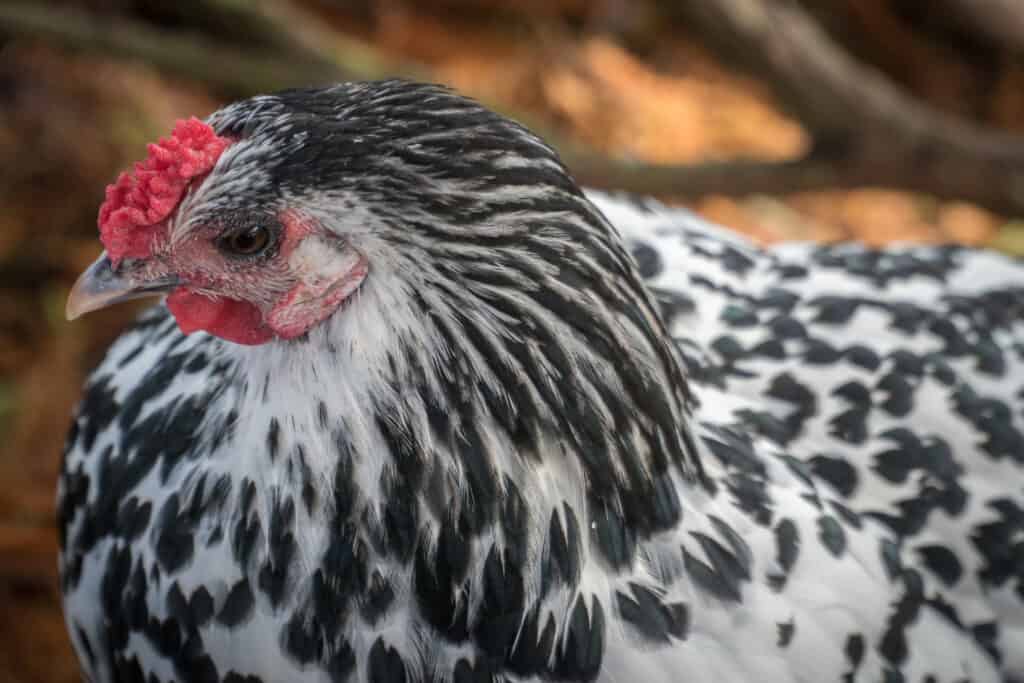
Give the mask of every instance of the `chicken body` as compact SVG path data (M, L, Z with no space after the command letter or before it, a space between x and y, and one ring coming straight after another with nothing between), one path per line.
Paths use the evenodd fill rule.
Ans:
M260 140L260 125L285 129L307 173L300 181L279 174L281 153L254 167L289 211L297 205L369 261L367 278L335 312L301 336L244 346L201 332L185 336L164 304L155 307L117 341L89 381L68 441L60 487L61 571L68 628L91 682L126 681L772 681L1000 681L1024 675L1024 266L1003 256L955 248L905 248L876 252L853 246L788 245L766 251L688 214L649 202L578 191L547 148L526 132L457 96L423 86L389 82L271 96L234 105L210 118L218 134ZM357 151L316 139L318 119L362 120ZM424 186L389 204L388 178ZM405 150L385 154L374 139L383 125ZM426 110L438 130L393 125ZM191 190L179 211L197 211L202 190ZM468 170L443 165L452 154L478 165ZM202 191L217 187L220 161ZM343 206L342 219L314 206Z

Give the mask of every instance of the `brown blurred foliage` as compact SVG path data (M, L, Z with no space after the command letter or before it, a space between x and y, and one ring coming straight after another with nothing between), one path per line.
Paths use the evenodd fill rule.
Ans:
M122 167L145 154L144 143L168 132L176 118L209 113L225 100L223 87L153 67L146 59L71 50L55 41L5 30L0 9L0 272L0 577L0 681L79 681L64 633L56 585L53 501L63 435L83 378L137 308L124 306L69 324L63 319L63 300L76 274L99 252L94 217L105 186ZM383 59L419 64L431 78L537 118L566 139L602 153L657 163L694 163L740 158L778 161L802 154L810 143L806 128L783 112L766 85L719 61L679 23L667 23L658 3L623 0L364 0L357 2L310 0L299 4L328 42L345 37L361 41ZM814 5L814 15L844 47L937 109L1008 130L1024 130L1024 61L906 0L832 1ZM738 198L710 195L690 203L697 211L766 242L787 239L857 239L877 244L904 240L1021 246L1008 218L967 203L879 189ZM172 33L186 28L214 36L226 45L253 50L291 40L260 24L210 10L233 3L144 0L84 0L45 4L52 12L85 11L107 26L126 19Z

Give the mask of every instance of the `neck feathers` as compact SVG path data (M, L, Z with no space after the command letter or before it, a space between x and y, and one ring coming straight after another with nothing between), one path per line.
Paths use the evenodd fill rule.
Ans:
M630 261L600 214L583 197L557 192L516 213L514 227L496 232L493 238L453 230L421 244L370 255L371 271L363 287L336 316L300 342L247 350L248 377L263 376L280 409L308 412L294 419L349 453L355 489L373 517L397 499L417 498L434 525L456 523L475 535L499 526L511 496L548 496L551 511L567 504L587 512L604 553L613 564L628 561L631 550L614 537L627 528L646 535L675 525L681 512L674 479L695 480L700 468L687 431L688 391L672 346Z
M372 270L361 288L333 318L295 342L239 349L236 378L246 378L238 403L239 434L249 434L257 448L244 450L266 499L255 503L272 520L277 498L301 499L292 524L317 555L299 557L313 583L336 592L295 612L304 619L320 604L344 606L346 629L371 634L398 619L423 620L454 643L469 639L525 677L552 674L551 667L579 666L571 640L604 638L604 611L616 587L663 566L678 574L675 535L657 533L677 528L688 501L680 499L701 474L688 429L688 391L669 339L628 259L601 218L582 198L567 197L562 212L545 211L547 221L530 223L519 238L489 250L487 258L473 258L479 239L456 239L369 258ZM587 678L601 658L599 648L580 676ZM405 591L412 597L408 603L389 599ZM438 651L437 658L457 655L458 648ZM668 545L661 555L646 539Z

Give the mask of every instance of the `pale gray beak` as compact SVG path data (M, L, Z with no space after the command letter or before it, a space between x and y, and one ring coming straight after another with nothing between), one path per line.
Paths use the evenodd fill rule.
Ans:
M178 286L179 280L175 277L167 277L156 280L138 281L123 266L115 269L105 251L78 278L69 295L66 305L66 316L68 320L73 320L87 313L121 302L143 297L165 294Z

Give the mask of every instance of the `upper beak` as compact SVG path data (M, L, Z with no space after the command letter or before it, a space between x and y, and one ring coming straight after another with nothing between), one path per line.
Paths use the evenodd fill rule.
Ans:
M152 280L138 281L122 268L115 268L105 251L78 278L69 295L66 305L66 316L69 321L77 318L84 314L121 302L142 297L162 294L172 290L180 283L176 277L168 277Z

